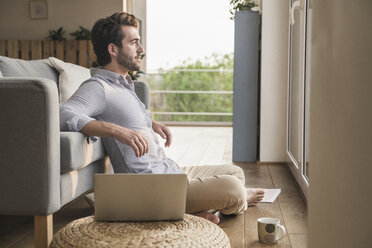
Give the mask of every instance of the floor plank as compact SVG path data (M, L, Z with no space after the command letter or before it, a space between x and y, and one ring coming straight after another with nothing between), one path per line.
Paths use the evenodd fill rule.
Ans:
M13 244L20 240L30 233L33 232L33 216L0 216L0 247L8 247Z
M225 231L228 236L230 240L230 242L231 248L237 248L244 247L244 240L245 235L244 232L245 232L244 225L244 213L243 215L233 216L228 216L220 214L219 216L221 221L220 222L219 226Z
M296 200L302 197L301 196L300 192L296 182L287 166L279 165L270 165L268 166L275 188L280 188L282 191L280 195L279 196L279 200L285 201L292 200Z
M33 248L34 246L34 237L33 232L30 232L24 237L20 240L14 244L8 247L11 248Z
M290 242L291 240L292 247L299 248L307 248L307 239L308 235L306 234L289 234Z
M276 188L281 188L282 191L278 199L286 224L288 233L307 233L307 209L304 201L299 191L298 185L296 183L290 172L289 168L285 166L275 165L269 165L269 169L272 176L273 183Z
M251 163L234 163L237 165L242 168L245 172L246 184L245 186L248 188L273 188L274 186L270 173L268 166L264 165L259 165Z
M285 224L287 229L287 232L291 234L303 234L307 233L306 209L306 207L302 199L296 199L298 200L284 201L279 201L280 206L283 216L285 220Z

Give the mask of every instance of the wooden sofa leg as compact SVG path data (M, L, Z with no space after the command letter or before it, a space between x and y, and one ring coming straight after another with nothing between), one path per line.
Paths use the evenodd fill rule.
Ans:
M53 214L49 214L51 215L43 216L34 216L34 234L35 248L48 248L52 241L53 235Z

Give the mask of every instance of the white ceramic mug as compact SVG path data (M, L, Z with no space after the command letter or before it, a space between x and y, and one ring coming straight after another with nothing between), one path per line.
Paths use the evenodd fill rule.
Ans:
M258 219L258 231L259 241L262 243L269 244L273 244L275 243L285 235L286 235L286 230L284 226L280 225L280 220L276 218L264 217Z

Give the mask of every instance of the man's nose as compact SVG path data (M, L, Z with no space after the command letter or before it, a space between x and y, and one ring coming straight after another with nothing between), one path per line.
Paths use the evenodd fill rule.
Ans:
M140 44L139 43L138 52L138 53L142 53L140 54L144 53L144 49L142 45Z

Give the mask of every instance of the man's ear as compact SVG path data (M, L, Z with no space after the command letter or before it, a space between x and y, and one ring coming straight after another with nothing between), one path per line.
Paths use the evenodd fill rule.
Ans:
M111 42L108 46L108 51L111 56L116 56L117 54L117 50L116 46L112 43Z

